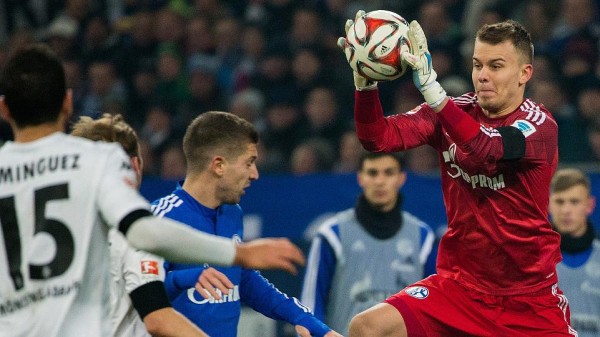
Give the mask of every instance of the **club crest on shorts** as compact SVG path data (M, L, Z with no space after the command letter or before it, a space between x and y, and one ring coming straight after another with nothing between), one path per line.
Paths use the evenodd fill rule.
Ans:
M429 290L425 287L419 286L414 286L405 289L405 293L417 299L423 299L427 298L429 294Z

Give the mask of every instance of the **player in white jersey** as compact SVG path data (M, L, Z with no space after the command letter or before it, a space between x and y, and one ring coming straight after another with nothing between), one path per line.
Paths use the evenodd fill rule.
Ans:
M163 260L158 256L131 248L122 234L116 229L111 229L109 233L110 257L110 289L112 332L112 337L187 336L207 336L202 331L186 318L172 308L164 289L164 276ZM73 127L72 135L98 141L114 142L121 145L130 159L132 167L136 174L138 188L141 181L143 165L138 138L136 133L131 126L126 123L121 115L104 114L101 118L94 120L89 117L81 117ZM218 272L212 277L210 290L217 288L226 292L228 288L222 284L232 285L226 276Z
M304 261L301 252L287 240L263 240L237 246L229 240L199 233L179 223L151 216L148 202L134 189L136 177L127 156L119 145L99 143L63 134L64 126L72 111L72 95L66 88L64 71L61 62L47 46L34 45L15 52L5 65L0 78L0 117L9 121L16 141L6 143L0 150L0 329L3 336L45 336L54 337L85 336L110 336L109 305L109 257L107 239L107 229L118 227L133 246L184 263L208 262L227 265L236 264L256 268L277 267L295 271L294 263Z

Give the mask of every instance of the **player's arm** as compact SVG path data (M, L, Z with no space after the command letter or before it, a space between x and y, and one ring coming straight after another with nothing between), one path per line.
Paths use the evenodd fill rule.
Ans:
M260 269L269 269L276 268L285 270L293 274L297 273L296 264L304 264L304 257L299 248L286 239L259 239L237 245L233 240L201 232L179 222L166 218L158 218L151 215L149 211L139 210L131 213L120 222L119 228L126 236L129 242L135 247L162 256L166 259L173 262L195 264L207 263L227 266L236 265Z
M251 307L255 310L272 319L285 321L291 324L302 326L309 330L313 336L324 336L332 330L328 326L318 319L311 313L310 309L305 306L297 299L293 297L289 297L281 292L272 284L255 270L243 269L240 284L240 298Z
M130 166L129 159L118 144L110 144L114 146L102 171L98 187L97 195L98 208L107 224L117 226L133 247L153 253L174 262L197 264L207 263L229 266L234 264L251 268L265 269L276 268L296 273L296 264L304 264L304 258L301 250L287 239L259 239L238 246L232 240L200 232L184 224L169 219L154 217L149 210L149 203L128 182L135 181L135 175Z
M205 337L209 336L206 334L185 317L171 307L164 307L166 308L159 309L150 313L144 317L143 321L148 331L152 336L159 337Z

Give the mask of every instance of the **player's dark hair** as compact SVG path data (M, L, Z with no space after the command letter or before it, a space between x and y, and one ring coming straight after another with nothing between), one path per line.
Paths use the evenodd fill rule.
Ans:
M515 47L522 55L524 57L525 63L532 63L534 56L534 49L531 37L528 31L519 23L513 20L508 20L497 23L483 25L477 32L476 37L479 41L494 45L496 45L508 40L512 42Z
M395 152L387 153L380 152L376 153L371 152L367 152L363 154L362 154L359 160L359 171L363 171L365 161L370 160L386 157L389 157L393 159L398 163L400 171L402 171L404 164L404 160L402 156L398 153Z
M57 121L62 108L66 92L66 84L63 66L60 59L48 46L41 44L33 44L17 51L9 58L0 77L0 92L4 97L5 102L17 127L34 126Z
M551 193L556 193L564 191L576 186L580 185L585 187L589 192L591 188L590 180L585 173L578 169L572 168L566 168L564 169L560 169L556 171L551 181L550 189Z
M257 144L259 138L258 133L252 124L246 120L228 112L211 111L203 113L192 121L188 127L184 136L183 143L183 149L187 163L188 171L198 172L205 169L214 155L219 155L228 159L232 159L236 158L245 152L247 144Z
M86 138L97 141L115 142L119 143L130 157L136 157L140 158L140 153L138 137L134 129L124 120L123 116L119 114L113 115L105 113L102 117L96 120L86 116L82 116L73 126L73 130L71 134L77 136Z

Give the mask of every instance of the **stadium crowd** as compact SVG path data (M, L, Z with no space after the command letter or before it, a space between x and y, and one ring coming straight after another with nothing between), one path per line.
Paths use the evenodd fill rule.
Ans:
M521 21L533 36L535 47L535 74L526 94L535 101L544 102L559 123L559 151L561 164L579 163L593 165L600 163L600 124L599 1L589 0L431 0L427 1L269 0L248 1L190 0L82 0L1 1L0 14L0 68L12 51L32 41L47 42L64 61L69 87L73 89L75 120L82 116L98 117L105 113L121 113L140 135L146 174L169 179L185 176L185 162L180 144L185 128L196 115L209 110L230 111L251 121L261 133L259 169L265 173L355 172L362 149L353 132L353 86L343 55L335 45L337 37L342 36L344 24L358 10L388 9L399 13L408 20L418 19L426 33L438 79L451 97L470 90L472 35L481 24L512 18ZM398 80L380 84L380 95L386 115L408 111L422 101L407 75ZM405 159L408 171L437 174L437 155L430 147L419 147L408 152ZM11 138L10 127L0 121L0 142Z

